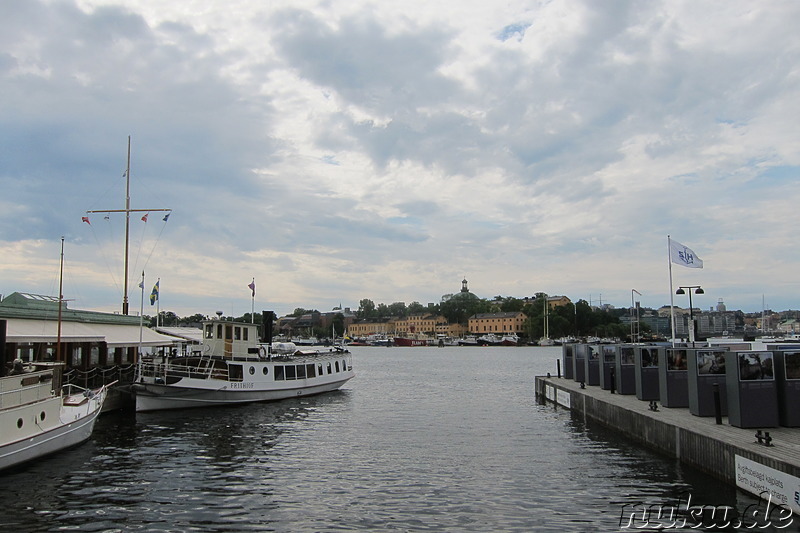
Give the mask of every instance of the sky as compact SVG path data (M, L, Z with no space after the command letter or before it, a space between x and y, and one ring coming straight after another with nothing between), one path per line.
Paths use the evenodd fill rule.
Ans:
M709 310L722 299L729 310L800 309L798 225L800 198L800 1L487 1L237 0L4 0L0 10L0 295L17 291L58 296L62 236L64 240L63 294L70 308L115 312L122 308L125 221L125 209L128 142L130 136L130 207L130 214L129 297L131 313L155 314L137 286L145 272L145 297L159 280L159 307L182 316L220 311L229 316L268 309L284 314L300 308L359 307L359 301L439 303L443 295L459 292L463 278L478 297L528 297L540 292L619 307L669 305L676 287L701 285L706 294L693 297L693 306ZM669 263L668 237L690 248L704 263L700 270ZM674 296L674 305L688 308L687 296Z

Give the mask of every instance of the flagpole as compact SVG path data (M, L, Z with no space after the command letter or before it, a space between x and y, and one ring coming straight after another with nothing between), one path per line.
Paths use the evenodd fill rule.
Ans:
M142 277L140 285L141 292L140 305L140 325L139 338L138 353L138 357L141 358L141 350L143 334L143 307L144 297L145 277L145 273L143 269L142 273Z
M253 288L251 294L251 324L254 324L254 299L255 291L254 287L255 287L254 279L253 277L252 286Z
M672 347L675 348L675 327L674 304L674 299L673 282L672 271L671 244L670 235L668 235L668 259L669 269L670 291L670 311L671 333L671 337Z
M160 278L158 278L157 283L156 285L159 287L156 295L157 309L157 321L156 325L157 329L159 327L160 309Z

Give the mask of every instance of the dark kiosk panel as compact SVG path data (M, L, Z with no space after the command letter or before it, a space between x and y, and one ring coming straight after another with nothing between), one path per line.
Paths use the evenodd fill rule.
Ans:
M661 404L666 407L689 407L688 388L688 348L680 347L671 348L669 347L665 349L665 356L659 360L658 371L659 369L659 387Z
M800 427L800 349L793 349L789 350L774 350L778 397L779 421L781 426L792 427Z
M647 401L660 399L658 369L658 361L664 357L664 347L646 345L648 346L636 346L634 351L635 355L635 369L636 395L638 399Z
M728 420L731 425L743 428L760 428L775 427L779 426L778 407L778 396L775 376L773 351L737 351L726 353L726 374L728 405Z
M727 417L727 398L726 363L725 354L729 352L727 348L699 348L688 350L688 393L690 413L696 416L708 417L715 416L714 397L714 385L717 385L720 399L721 415Z
M635 350L633 345L616 345L617 349L617 354L615 364L615 373L616 389L619 394L628 395L636 394L635 359Z

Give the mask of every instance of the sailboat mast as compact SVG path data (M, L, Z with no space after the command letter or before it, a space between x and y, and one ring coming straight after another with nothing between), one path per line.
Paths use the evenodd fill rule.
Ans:
M122 313L124 315L128 315L128 272L129 250L130 215L130 162L131 140L129 135L128 137L127 161L126 172L126 198L125 211L126 215L125 232L124 257L124 287Z
M61 240L60 270L59 281L59 289L58 312L57 332L56 355L56 360L57 362L61 361L61 344L62 322L63 282L64 245L64 238L62 235Z

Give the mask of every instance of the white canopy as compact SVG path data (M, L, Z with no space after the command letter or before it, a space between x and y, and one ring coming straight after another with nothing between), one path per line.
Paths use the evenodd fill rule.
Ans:
M119 347L136 346L140 345L140 331L141 333L141 345L149 347L172 345L181 340L174 337L163 335L151 329L125 325L75 322L62 322L61 337L61 342L101 342L105 341L110 348ZM57 342L58 336L58 322L50 320L30 320L13 318L7 320L7 341L18 343L31 342L29 343Z

